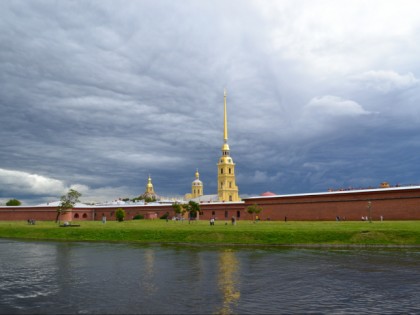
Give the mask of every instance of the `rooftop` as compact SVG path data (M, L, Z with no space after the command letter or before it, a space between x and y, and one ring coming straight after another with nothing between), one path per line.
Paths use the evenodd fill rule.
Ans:
M394 191L399 191L416 189L420 189L420 185L415 185L411 186L404 186L396 187L382 188L360 189L354 189L342 190L322 192L304 193L295 194L279 195L257 196L246 198L247 199L273 198L274 197L291 197L308 196L323 195L344 194L348 194L364 192L371 192Z

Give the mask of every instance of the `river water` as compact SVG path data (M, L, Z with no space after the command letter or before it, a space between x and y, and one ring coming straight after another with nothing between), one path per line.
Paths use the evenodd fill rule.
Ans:
M28 242L0 239L0 314L133 314L300 314L304 313L353 314L365 313L374 314L420 314L420 250L355 250L299 249L173 246L96 243Z

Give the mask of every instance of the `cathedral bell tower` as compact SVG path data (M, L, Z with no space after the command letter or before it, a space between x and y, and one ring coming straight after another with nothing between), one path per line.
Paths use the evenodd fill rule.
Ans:
M199 197L203 195L203 184L201 180L199 178L199 173L197 168L195 175L195 179L196 178L192 183L192 189L191 198L195 198Z
M232 159L230 155L230 151L229 146L227 142L228 138L227 117L227 111L226 98L227 94L225 89L224 94L224 142L222 146L222 155L217 165L218 167L218 200L221 201L231 202L240 201L238 191L238 187L236 186L235 173L235 164Z

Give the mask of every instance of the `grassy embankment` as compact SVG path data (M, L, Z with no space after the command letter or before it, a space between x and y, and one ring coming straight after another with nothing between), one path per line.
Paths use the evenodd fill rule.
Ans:
M0 221L0 238L10 238L40 240L126 242L148 243L152 242L163 243L216 244L302 245L300 244L312 245L413 245L420 246L420 221L405 221L363 222L283 222L267 221L254 223L250 221L238 221L236 226L218 220L215 226L210 226L207 221L199 221L188 224L188 221L181 222L160 220L136 220L123 222L108 221L105 225L99 221L90 221L78 222L81 227L59 227L53 222L36 222L36 225L30 225L22 221Z

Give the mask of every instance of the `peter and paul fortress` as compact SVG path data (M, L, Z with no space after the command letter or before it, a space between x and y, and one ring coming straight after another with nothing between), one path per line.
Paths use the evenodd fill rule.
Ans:
M197 168L195 175L195 179L192 183L192 188L191 193L185 195L185 200L194 200L200 202L206 201L207 202L236 202L241 201L235 177L235 164L230 154L230 149L228 143L227 104L226 100L227 96L226 90L224 92L223 138L223 144L221 150L222 154L217 163L217 195L204 195L203 183L199 178L199 173Z
M224 94L223 137L222 153L217 163L217 194L211 195L204 195L204 186L197 168L191 187L191 193L186 194L183 200L163 200L155 192L150 174L142 197L157 200L157 202L125 202L121 199L111 203L104 203L91 205L83 204L77 204L74 208L63 215L61 219L69 221L100 220L104 216L111 220L115 220L115 211L119 208L123 208L127 214L126 219L131 220L140 214L149 219L175 216L174 210L172 206L175 201L183 203L193 200L200 203L199 219L207 220L214 218L221 220L228 220L234 217L241 220L253 220L252 215L247 212L247 208L252 205L258 205L263 209L259 215L262 220L302 220L329 221L341 219L350 220L358 220L369 217L373 220L420 220L420 185L412 186L392 187L387 183L381 183L380 188L359 189L344 191L335 191L281 195L266 193L259 196L245 198L241 200L235 176L235 165L233 161L228 143L227 94L225 89ZM35 206L0 206L0 220L55 220L59 201Z

